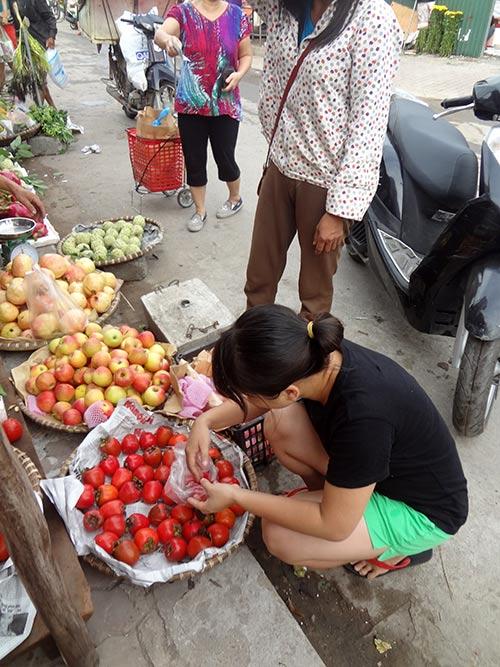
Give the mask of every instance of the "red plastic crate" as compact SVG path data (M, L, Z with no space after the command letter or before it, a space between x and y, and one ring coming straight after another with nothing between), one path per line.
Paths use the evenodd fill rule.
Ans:
M134 177L137 187L144 187L150 192L161 192L178 190L184 183L184 159L180 138L175 138L166 140L148 139L136 136L136 128L128 128L127 133L130 159Z

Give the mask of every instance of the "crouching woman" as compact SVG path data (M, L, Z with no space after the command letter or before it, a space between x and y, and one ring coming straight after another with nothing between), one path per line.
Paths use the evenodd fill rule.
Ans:
M213 372L216 388L229 401L197 418L188 445L188 464L197 478L208 455L210 429L219 430L265 413L265 434L281 464L301 477L307 487L282 497L202 480L208 495L206 502L191 500L192 505L205 512L218 511L236 502L262 519L263 538L270 552L287 563L325 569L345 565L354 573L371 578L427 561L432 557L432 549L450 539L466 520L468 509L467 485L453 438L435 406L413 377L389 358L344 339L342 324L331 315L320 315L308 323L283 306L274 305L251 308L219 339L213 354Z

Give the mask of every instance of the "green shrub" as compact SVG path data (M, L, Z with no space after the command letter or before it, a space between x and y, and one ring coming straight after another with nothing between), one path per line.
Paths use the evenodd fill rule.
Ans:
M439 55L443 57L450 57L455 51L457 41L463 18L463 12L459 11L447 11L444 15L443 30L443 34L439 51Z
M432 11L429 21L428 32L425 49L426 52L432 54L439 54L441 43L443 35L444 16L448 9L445 5L436 5Z

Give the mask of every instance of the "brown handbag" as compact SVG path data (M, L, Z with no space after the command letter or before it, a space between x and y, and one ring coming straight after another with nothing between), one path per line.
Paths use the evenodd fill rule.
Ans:
M307 56L313 49L318 38L314 38L309 43L298 59L290 75L282 96L278 109L274 125L270 139L266 159L263 168L262 175L257 188L257 195L260 195L260 192L263 180L269 167L272 144L276 134L283 110L291 88L297 76L299 70L303 62Z

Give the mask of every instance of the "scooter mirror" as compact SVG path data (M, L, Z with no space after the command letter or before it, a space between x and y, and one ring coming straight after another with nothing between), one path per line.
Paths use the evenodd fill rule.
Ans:
M477 118L484 120L497 120L500 115L500 76L494 76L476 83L474 87L474 112Z

